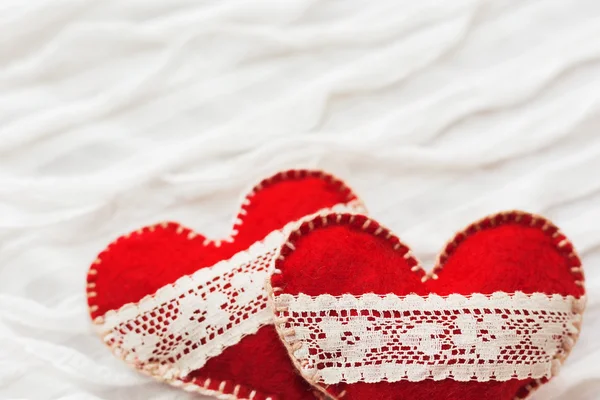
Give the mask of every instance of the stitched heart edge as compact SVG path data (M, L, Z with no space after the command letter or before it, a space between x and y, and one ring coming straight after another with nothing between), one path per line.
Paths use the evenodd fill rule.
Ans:
M441 272L446 262L457 249L462 242L475 233L487 229L491 229L509 223L516 223L524 226L537 228L553 239L562 238L559 242L554 244L556 250L564 257L570 260L570 271L576 285L582 288L582 297L585 293L584 284L584 276L580 258L570 240L562 233L558 227L545 217L527 212L516 210L512 210L489 215L469 225L457 233L446 244L438 255L435 265L430 272L426 272L408 247L392 231L373 219L364 215L358 215L335 213L318 217L303 223L295 230L289 233L287 241L282 244L275 264L276 268L267 286L270 299L273 305L278 292L284 291L272 281L281 279L282 273L282 265L288 255L296 249L296 241L300 238L309 234L312 230L331 225L344 225L362 230L373 235L382 237L389 242L392 247L402 255L410 267L412 272L418 275L423 283L430 279L438 279ZM327 386L323 386L303 373L302 365L306 360L297 359L294 354L302 343L286 340L286 319L282 310L274 310L276 330L290 357L296 368L303 377L329 400L340 400L346 393L346 389L334 396L327 390ZM529 398L540 386L549 381L549 378L540 378L526 384L519 389L513 400L524 400ZM561 365L568 357L579 336L581 325L579 321L577 332L569 335L573 340L573 346L565 349L564 358L560 359ZM577 315L582 316L584 308L578 309ZM523 390L523 395L518 395Z
M235 383L229 380L214 380L209 377L197 377L187 380L165 375L159 366L147 369L141 368L137 362L126 360L127 354L115 346L108 345L112 353L118 358L122 359L128 366L153 378L189 392L195 392L225 400L256 400L258 395L266 400L275 400L271 396L257 391L247 386ZM219 247L224 242L233 242L244 222L247 211L255 195L263 189L282 181L309 178L319 178L332 185L343 194L346 194L347 203L354 203L356 208L366 212L366 208L363 202L349 186L341 179L323 170L289 169L275 174L262 180L253 186L242 199L228 236L222 239L215 239L205 238L201 244L205 247L214 246ZM89 313L94 325L99 326L103 321L103 316L112 311L116 312L118 310L110 310L101 316L97 314L98 306L94 304L94 300L97 295L95 280L101 269L104 254L108 253L114 245L135 235L140 235L162 229L166 230L171 229L181 235L186 235L189 240L199 239L199 233L177 222L165 221L155 224L146 226L121 236L112 242L98 255L89 268L86 279L86 291ZM240 397L240 393L248 393L247 396ZM138 302L153 295L153 294L143 297ZM101 332L97 330L98 335L102 338ZM118 308L127 307L129 303Z

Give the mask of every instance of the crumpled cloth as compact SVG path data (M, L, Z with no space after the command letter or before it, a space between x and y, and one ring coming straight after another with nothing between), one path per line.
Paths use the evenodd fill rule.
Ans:
M540 213L554 220L574 242L585 263L589 301L581 338L559 376L535 394L534 399L595 400L600 389L600 345L595 337L600 328L600 44L600 3L596 0L497 0L412 1L218 0L190 1L3 0L0 4L0 399L196 399L200 397L164 385L142 376L112 356L93 331L86 308L85 275L95 257L114 237L149 223L174 219L213 237L226 236L244 190L265 175L286 167L325 168L345 178L364 198L372 215L397 232L430 267L437 253L454 232L488 213L514 208Z

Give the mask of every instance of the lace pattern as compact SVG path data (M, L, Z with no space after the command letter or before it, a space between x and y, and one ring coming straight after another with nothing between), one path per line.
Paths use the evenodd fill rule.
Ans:
M161 368L160 374L168 378L182 377L203 366L207 360L220 354L224 349L237 343L245 336L255 333L260 327L272 323L273 312L268 305L268 296L264 286L274 267L272 262L287 233L302 221L287 224L282 230L272 232L263 240L254 244L248 249L210 267L201 269L191 275L180 278L173 284L167 285L139 302L126 305L119 310L106 313L98 325L105 342L127 360L145 369ZM312 215L325 214L332 211L341 212L359 211L362 206L356 201L322 210Z
M491 295L475 294L469 296L453 295L443 297L433 294L426 297L365 294L361 296L344 295L340 297L325 295L315 296L282 294L274 297L276 306L283 321L280 326L286 333L285 337L301 367L304 374L326 384L407 380L412 381L452 379L459 381L484 381L550 377L555 372L578 330L585 299L568 296L498 292Z

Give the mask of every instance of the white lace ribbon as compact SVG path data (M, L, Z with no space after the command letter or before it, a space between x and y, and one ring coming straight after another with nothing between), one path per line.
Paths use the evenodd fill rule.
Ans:
M127 360L147 369L160 368L163 376L181 377L203 366L207 360L220 354L226 348L236 344L245 336L255 333L260 327L272 323L273 312L269 307L265 284L274 267L272 262L279 247L293 228L306 219L332 212L359 212L363 210L361 202L353 201L320 211L298 221L287 224L282 230L274 231L248 249L210 267L201 269L191 275L180 278L173 284L169 284L137 303L130 303L115 311L109 311L100 319L99 328L107 343Z
M585 299L568 296L498 292L490 295L474 294L469 296L453 295L442 297L434 294L424 297L413 295L404 296L367 294L360 296L345 295L338 297L327 295L315 296L282 294L274 297L281 321L279 327L306 376L326 384L365 382L386 382L453 379L459 381L505 381L511 379L541 378L551 376L573 344L578 332Z

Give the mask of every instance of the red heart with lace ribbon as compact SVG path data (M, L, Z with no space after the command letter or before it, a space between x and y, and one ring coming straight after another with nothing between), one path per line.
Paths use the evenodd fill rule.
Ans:
M245 197L229 238L218 241L209 239L177 223L167 222L146 227L119 238L102 251L89 269L87 287L89 310L97 330L114 353L141 371L186 390L232 399L314 399L313 389L297 375L275 333L264 285L273 268L272 260L276 251L295 221L307 216L339 210L348 212L362 210L362 205L353 192L339 179L319 171L291 170L279 173L262 181Z
M276 328L296 367L307 380L322 392L343 400L388 399L435 400L524 399L556 373L577 339L585 301L581 263L570 242L548 219L522 212L512 211L490 216L467 227L448 243L431 272L426 274L407 246L379 223L362 215L332 214L307 221L290 234L279 255L271 282L271 295L276 313Z

